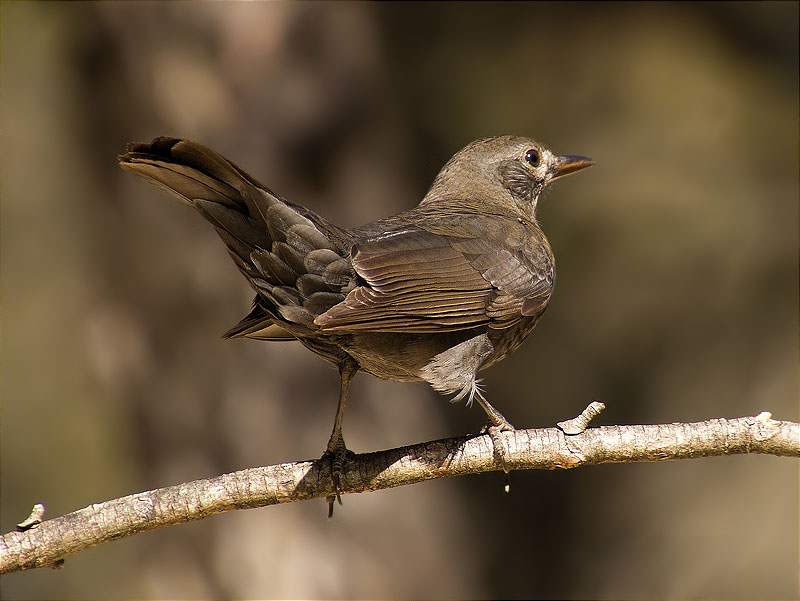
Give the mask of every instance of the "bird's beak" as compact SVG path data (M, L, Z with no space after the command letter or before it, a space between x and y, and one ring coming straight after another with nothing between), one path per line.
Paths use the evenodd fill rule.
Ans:
M553 168L553 175L551 181L561 177L575 172L595 164L591 159L583 156L571 155L556 155Z

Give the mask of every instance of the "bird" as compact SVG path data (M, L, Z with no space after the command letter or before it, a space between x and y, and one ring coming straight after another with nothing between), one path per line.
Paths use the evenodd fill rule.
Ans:
M351 379L360 371L391 381L426 381L435 391L479 404L486 413L496 456L507 474L498 434L515 428L486 398L476 374L511 354L534 329L548 305L556 282L554 254L535 216L543 192L553 181L595 164L589 157L555 153L530 138L507 135L477 139L461 149L444 165L417 207L352 229L339 227L307 208L284 199L223 156L199 143L174 137L159 137L148 143L130 143L118 159L121 167L168 191L200 213L217 230L233 260L256 293L251 312L223 336L271 341L297 341L339 368L340 386L334 425L323 458L330 458L334 494L328 497L330 517L335 499L341 504L341 485L348 453L341 428Z

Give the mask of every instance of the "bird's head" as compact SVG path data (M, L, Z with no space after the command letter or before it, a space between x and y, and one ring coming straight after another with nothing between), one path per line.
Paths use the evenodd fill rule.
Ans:
M531 139L514 136L500 136L480 139L469 144L454 155L440 171L422 202L429 203L441 199L452 199L468 203L475 202L477 208L491 209L488 205L509 205L534 219L539 197L544 189L554 180L595 164L590 158L574 155L556 155L544 146Z

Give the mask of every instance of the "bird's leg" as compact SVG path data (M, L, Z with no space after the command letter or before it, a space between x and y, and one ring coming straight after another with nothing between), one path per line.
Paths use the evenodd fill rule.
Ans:
M349 357L339 364L340 382L340 391L337 411L332 432L323 458L331 457L331 474L336 495L327 497L329 508L328 517L332 517L334 500L342 504L340 492L341 480L344 464L348 451L343 438L342 429L343 416L350 384L352 379L358 371L358 367L355 361Z
M495 459L501 466L505 474L506 479L505 486L505 491L508 492L510 488L509 468L506 459L506 453L500 437L501 432L515 430L514 426L495 408L484 398L480 391L476 387L474 398L487 414L489 421L484 431L489 434L493 444L493 452Z

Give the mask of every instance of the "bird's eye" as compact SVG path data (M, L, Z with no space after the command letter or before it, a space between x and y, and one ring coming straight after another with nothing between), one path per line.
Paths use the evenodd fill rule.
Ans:
M532 167L538 167L540 163L541 159L540 154L537 150L533 149L528 149L525 154L525 161L529 163Z

